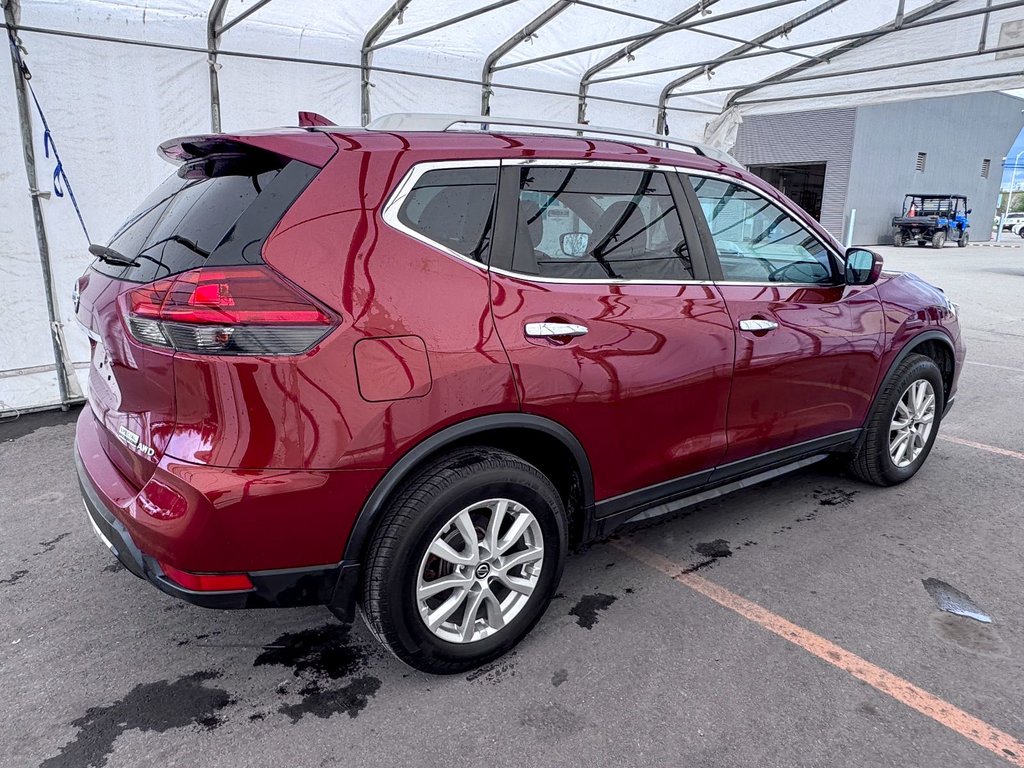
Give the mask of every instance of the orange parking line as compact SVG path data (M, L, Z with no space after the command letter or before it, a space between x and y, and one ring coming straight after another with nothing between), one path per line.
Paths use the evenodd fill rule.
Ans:
M628 538L611 542L627 555L656 569L673 579L838 668L988 750L1014 765L1024 766L1024 743L902 678L875 665L820 636L694 573L688 573L679 565Z
M948 442L987 451L995 454L1009 457L1024 460L1024 453L959 438L945 435L939 435L938 439Z

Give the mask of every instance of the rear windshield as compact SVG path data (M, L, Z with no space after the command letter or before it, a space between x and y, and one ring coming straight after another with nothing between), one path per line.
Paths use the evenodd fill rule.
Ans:
M263 241L319 169L298 161L281 158L270 164L262 157L258 165L244 158L196 165L184 165L157 188L111 237L108 246L124 256L134 259L139 266L119 266L97 259L92 267L112 277L138 282L148 282L202 266L260 263Z

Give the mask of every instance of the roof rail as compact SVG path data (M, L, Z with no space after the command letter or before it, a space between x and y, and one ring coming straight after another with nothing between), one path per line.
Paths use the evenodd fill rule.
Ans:
M654 143L658 146L678 146L690 151L730 165L740 164L726 152L693 141L654 133L633 131L620 128L607 128L588 125L506 117L400 112L381 116L365 126L367 130L381 131L442 132L459 129L454 126L467 125L480 126L479 130L488 131L491 126L497 126L537 128L547 131L565 131L580 135L624 137Z

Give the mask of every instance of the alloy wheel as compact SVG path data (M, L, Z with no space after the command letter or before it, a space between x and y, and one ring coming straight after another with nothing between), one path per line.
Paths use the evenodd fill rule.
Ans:
M536 588L544 562L543 537L538 519L522 504L508 498L497 498L476 503L461 510L444 525L433 538L419 566L416 587L416 602L419 614L427 628L440 639L455 643L476 642L494 634L511 622L524 608Z
M909 385L898 401L891 422L889 432L889 455L896 468L904 468L912 464L920 455L927 444L933 427L936 407L936 397L931 383L924 379L917 379Z

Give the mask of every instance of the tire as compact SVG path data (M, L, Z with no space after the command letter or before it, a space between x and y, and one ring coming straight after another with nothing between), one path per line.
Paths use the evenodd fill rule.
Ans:
M895 247L901 247L905 244L905 239L902 232L896 231L893 236L893 243Z
M957 242L957 246L961 248L967 247L969 243L969 232L965 229Z
M933 234L931 240L931 246L934 248L942 248L946 241L946 233L942 231L938 231Z
M933 359L912 352L898 367L885 383L868 420L860 446L848 465L851 472L862 481L881 486L895 485L910 479L923 465L931 450L939 430L944 403L944 393L941 372ZM929 431L919 446L916 437L905 442L914 445L918 453L903 467L894 460L890 441L897 437L893 428L898 406L913 386L925 381L934 397ZM900 460L904 461L909 457L905 455Z
M484 446L456 450L418 473L390 502L368 554L362 604L364 619L375 636L399 659L418 670L439 674L455 674L478 666L505 654L528 633L544 613L560 580L567 549L567 522L562 500L549 479L535 467L507 452ZM499 517L495 550L526 510L533 520L520 537L506 543L512 555L535 551L538 543L543 547L540 560L511 568L509 573L499 576L501 564L509 555L458 566L427 551L433 546L447 546L451 557L480 553L488 538L488 520ZM451 602L459 604L449 620L441 621L436 631L429 628L420 610L437 612L441 605ZM470 585L442 589L420 604L418 589L444 577ZM517 584L533 583L532 592L525 596L504 586L506 578L518 579ZM500 499L509 502L502 516L498 504L483 503ZM467 621L467 609L474 604L474 621ZM494 570L480 574L484 561ZM472 544L460 531L476 537ZM458 590L466 597L458 601Z

